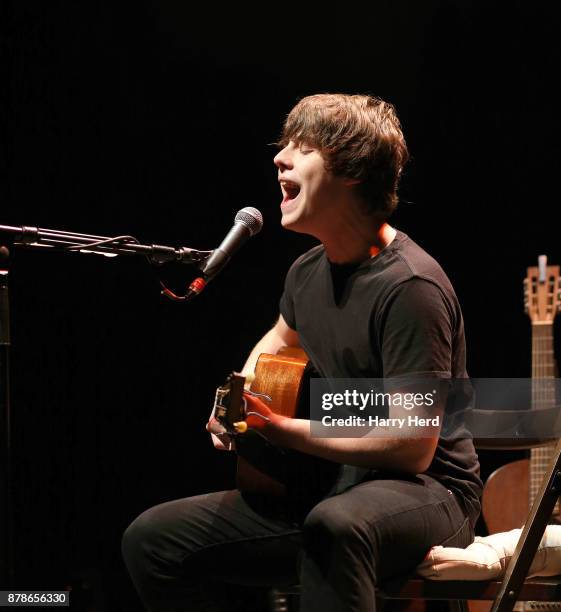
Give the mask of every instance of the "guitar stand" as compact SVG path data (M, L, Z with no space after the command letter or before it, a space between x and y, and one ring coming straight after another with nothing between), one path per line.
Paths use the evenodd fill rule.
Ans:
M535 498L527 520L524 526L514 553L507 567L500 589L490 612L511 612L517 600L527 574L554 508L561 491L561 438L557 443L550 466L543 479L538 493Z

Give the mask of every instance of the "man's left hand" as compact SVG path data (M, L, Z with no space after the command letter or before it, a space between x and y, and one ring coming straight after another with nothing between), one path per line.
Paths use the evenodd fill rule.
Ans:
M274 413L262 399L248 393L244 392L244 398L247 404L246 409L246 422L249 428L257 430L267 436L275 432L283 420L289 418Z

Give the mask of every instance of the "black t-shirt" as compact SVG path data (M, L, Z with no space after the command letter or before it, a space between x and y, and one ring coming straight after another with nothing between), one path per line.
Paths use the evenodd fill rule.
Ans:
M329 262L322 245L313 248L297 259L288 272L279 309L287 324L298 332L300 342L320 376L331 378L390 378L406 375L457 379L467 378L463 319L457 298L449 280L437 262L405 234L398 231L393 241L377 255L357 265L336 265ZM482 485L479 475L479 465L471 436L461 427L454 436L441 437L432 462L426 473L437 479L458 496L473 525L479 516ZM338 493L372 475L372 470L343 465L331 493ZM457 399L448 398L454 402L454 410L458 410Z

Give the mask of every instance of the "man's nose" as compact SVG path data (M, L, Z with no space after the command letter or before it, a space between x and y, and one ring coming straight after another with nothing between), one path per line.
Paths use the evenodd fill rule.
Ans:
M273 160L275 165L281 170L292 168L292 161L290 155L288 151L288 147L284 147L282 150L277 153Z

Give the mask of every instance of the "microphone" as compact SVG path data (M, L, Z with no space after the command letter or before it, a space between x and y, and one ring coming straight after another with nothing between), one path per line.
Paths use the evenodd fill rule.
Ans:
M201 293L204 289L207 283L211 281L226 265L237 250L252 236L258 233L262 229L263 223L262 213L254 207L245 207L237 212L235 217L234 224L218 248L214 250L210 256L204 262L201 267L203 276L195 279L188 288L186 298L191 299Z

